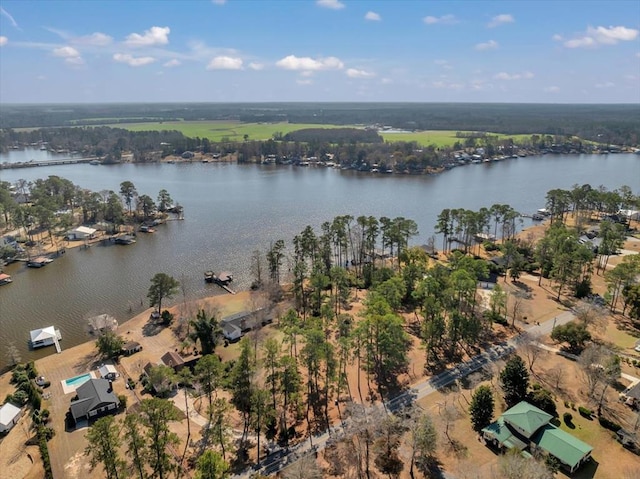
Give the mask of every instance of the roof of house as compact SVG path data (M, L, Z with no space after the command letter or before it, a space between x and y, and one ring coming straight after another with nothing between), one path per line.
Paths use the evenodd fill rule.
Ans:
M16 416L19 416L21 413L21 409L12 404L7 402L0 407L0 424L6 426L12 423Z
M510 449L512 448L516 448L521 451L527 447L526 438L522 439L519 436L513 429L509 428L503 419L499 418L497 421L484 428L482 431L487 434L493 437Z
M631 397L636 399L640 399L640 382L639 382L634 385L634 386L627 389L622 393L627 397Z
M90 235L96 233L97 230L94 228L87 227L83 226L80 226L76 228L71 231L85 234Z
M558 459L573 468L589 453L594 449L591 446L578 439L564 431L552 425L546 424L532 437L532 441L539 447L550 453Z
M506 411L502 414L501 418L524 431L527 435L527 437L531 437L539 428L548 424L553 417L553 416L532 405L525 401L522 401Z
M119 402L113 390L111 383L105 379L91 379L84 383L76 389L78 399L71 402L70 408L74 419L86 417L91 410L113 404L118 404Z
M180 366L184 365L184 360L178 353L171 351L166 352L161 358L162 362L166 365L174 368Z
M99 368L99 372L101 376L103 378L110 374L114 375L118 375L118 372L114 365L108 364L107 364L100 367Z
M140 343L139 343L135 341L130 341L126 343L125 343L122 348L124 350L133 350L140 347Z
M34 330L30 331L30 337L32 342L42 341L46 339L51 339L56 338L56 334L54 326L50 326L48 327Z

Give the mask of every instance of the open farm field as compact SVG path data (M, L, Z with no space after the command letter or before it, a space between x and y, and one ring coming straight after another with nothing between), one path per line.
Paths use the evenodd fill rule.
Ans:
M176 130L182 132L185 136L205 138L215 142L225 139L232 141L242 141L247 134L249 140L266 140L272 138L274 133L279 132L283 134L302 129L313 128L338 128L353 127L349 125L321 124L303 124L283 122L273 123L245 123L233 121L175 121L171 122L152 122L109 124L107 126L135 131ZM379 132L386 142L406 141L410 142L414 141L423 146L434 144L438 147L450 147L457 141L463 142L464 138L456 137L457 130L426 130L403 133ZM500 138L512 138L517 141L523 138L530 138L530 135L510 135L495 133L489 133Z
M386 142L397 142L401 141L410 142L414 141L423 146L432 145L439 147L451 147L458 141L464 144L465 139L456 137L458 131L450 130L426 130L420 131L401 133L397 133L379 132ZM518 134L512 135L496 133L488 133L489 135L498 136L499 139L512 138L516 143L523 139L530 139L531 135L525 134ZM461 132L464 133L471 133L469 132Z
M107 124L106 126L134 131L149 131L176 130L182 132L185 136L207 138L212 141L217 142L225 138L231 141L242 141L247 134L249 140L266 140L272 138L273 134L277 132L284 134L297 130L309 128L341 128L348 127L348 125L297 124L284 122L274 123L247 123L228 121L178 121L174 122L153 122L118 124Z

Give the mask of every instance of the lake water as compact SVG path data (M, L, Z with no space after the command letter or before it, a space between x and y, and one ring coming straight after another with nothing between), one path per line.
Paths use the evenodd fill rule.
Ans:
M472 165L456 168L436 176L375 175L327 168L222 164L132 164L91 166L87 164L6 170L0 170L0 180L13 182L19 179L31 180L57 175L96 192L107 188L118 192L121 181L132 180L139 193L156 198L160 189L167 189L175 201L185 207L185 221L168 221L151 235L138 234L138 243L130 246L95 246L88 249L72 249L42 269L28 269L21 263L10 265L5 270L15 279L12 284L0 287L0 351L11 341L18 347L24 360L55 353L52 347L29 352L27 341L30 329L53 325L61 330L63 349L90 339L85 330L86 318L107 312L122 322L149 306L146 297L152 275L161 272L168 273L183 283L187 300L221 292L217 286L203 283L204 270L228 270L234 273L234 289L247 289L250 283L249 258L254 249L265 251L272 242L282 238L287 243L307 225L318 228L321 223L345 214L412 218L417 222L420 234L411 244L423 244L432 235L437 215L445 208L477 209L497 203L509 204L522 213L531 213L544 206L546 191L555 188L569 189L575 184L603 185L612 190L626 183L637 193L640 188L640 156L631 154L570 156L551 155L506 160L498 163ZM38 160L39 150L34 150L33 159ZM0 367L7 362L5 357L0 357ZM181 302L182 293L172 300ZM7 160L5 155L0 155L0 163ZM532 224L525 218L523 227Z

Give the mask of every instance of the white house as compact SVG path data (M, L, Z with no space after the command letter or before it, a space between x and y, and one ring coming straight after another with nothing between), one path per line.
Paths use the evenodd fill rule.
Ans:
M19 408L10 403L6 403L0 407L0 433L8 432L17 423L21 416L22 412L21 408Z
M94 238L97 231L95 228L86 227L84 226L80 226L72 230L67 233L67 239L71 241L75 240L79 240L92 239Z

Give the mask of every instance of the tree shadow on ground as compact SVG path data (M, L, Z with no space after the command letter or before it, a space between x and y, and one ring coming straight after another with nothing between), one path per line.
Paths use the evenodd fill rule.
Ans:
M93 350L78 360L78 361L73 367L75 372L85 372L89 370L97 368L102 361L101 357L97 350Z
M147 337L154 336L160 333L164 329L164 325L161 324L150 319L142 328L142 332L143 336Z

